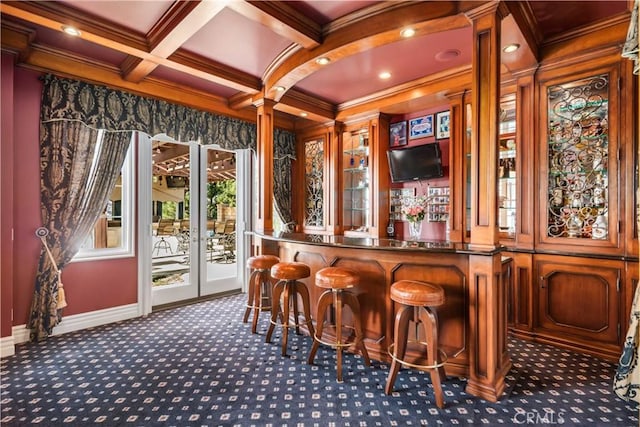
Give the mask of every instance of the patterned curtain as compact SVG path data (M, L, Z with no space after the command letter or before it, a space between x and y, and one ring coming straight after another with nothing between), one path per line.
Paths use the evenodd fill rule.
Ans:
M638 32L639 21L638 23L639 4L638 0L635 0L632 12L631 20L629 26L625 43L622 50L622 56L634 62L633 74L640 74L640 65Z
M41 207L43 224L49 231L47 241L59 270L73 258L84 238L90 230L104 207L121 168L132 131L141 131L151 135L163 133L179 141L197 141L203 144L217 144L226 150L245 149L256 149L256 128L255 124L113 89L80 81L49 75L42 76L43 84L40 145L41 153ZM61 320L61 312L57 309L58 277L44 250L41 252L29 324L32 340L44 340ZM295 158L295 134L275 128L274 135L274 195L277 212L285 222L291 222L291 159ZM99 146L98 167L91 169L91 163ZM98 133L104 135L102 144L97 143Z
M57 120L41 122L40 133L41 195L41 214L43 226L48 230L47 243L58 270L62 270L77 252L102 212L120 173L131 137L132 131L107 132L99 131L78 121ZM60 321L61 311L57 307L59 288L59 277L44 248L41 251L30 315L31 339L35 341L45 339Z

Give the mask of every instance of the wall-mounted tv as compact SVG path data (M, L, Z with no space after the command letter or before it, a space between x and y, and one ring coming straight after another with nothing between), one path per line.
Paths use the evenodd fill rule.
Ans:
M183 176L166 176L167 187L170 188L185 188L187 185L187 178Z
M442 177L443 175L442 159L439 143L432 143L415 146L403 149L388 150L387 155L392 182L396 183L412 181L425 180Z

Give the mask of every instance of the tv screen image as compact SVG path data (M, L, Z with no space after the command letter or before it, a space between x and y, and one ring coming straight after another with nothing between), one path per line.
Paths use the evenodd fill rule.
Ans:
M439 144L436 142L402 149L388 150L387 155L392 182L394 183L425 180L443 177L442 157Z

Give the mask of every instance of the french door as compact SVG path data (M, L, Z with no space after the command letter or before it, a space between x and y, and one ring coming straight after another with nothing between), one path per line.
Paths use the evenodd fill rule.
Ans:
M140 139L138 166L139 193L138 197L139 231L138 247L141 314L150 313L153 307L193 300L202 297L241 290L244 277L243 260L245 256L245 229L250 226L251 212L246 209L250 195L250 156L247 149L236 152L225 151L213 146L203 146L195 142L179 142L162 135ZM235 176L235 206L228 194L224 194L227 204L219 203L220 193L212 197L212 187L226 179L234 180Z

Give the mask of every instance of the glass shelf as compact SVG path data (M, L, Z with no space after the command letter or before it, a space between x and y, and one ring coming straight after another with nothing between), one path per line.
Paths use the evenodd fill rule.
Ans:
M345 231L368 232L370 222L369 171L369 157L368 132L356 131L354 132L346 132L343 136L343 179L342 183L343 189L343 222Z

